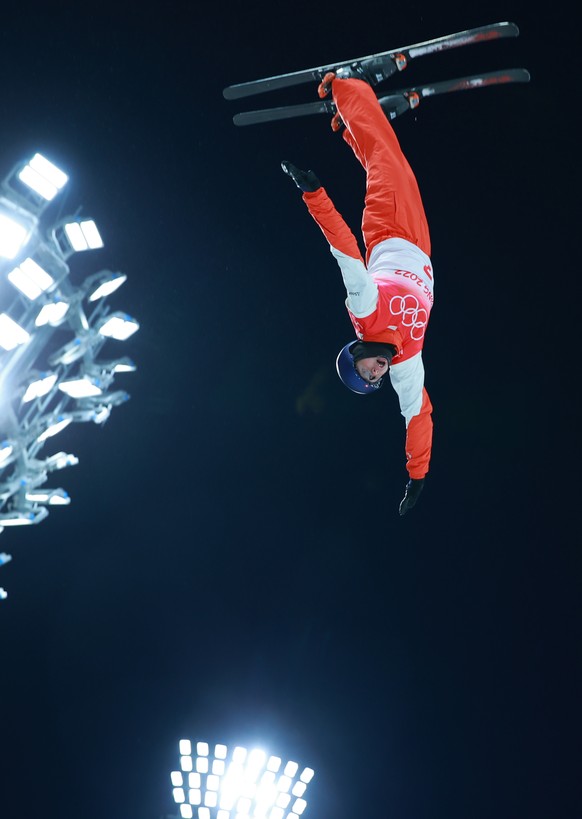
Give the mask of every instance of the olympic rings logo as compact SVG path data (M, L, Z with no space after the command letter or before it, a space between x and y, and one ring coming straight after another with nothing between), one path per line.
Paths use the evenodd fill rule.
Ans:
M390 311L394 316L403 315L402 324L406 327L411 327L410 337L417 342L424 337L426 327L428 320L428 314L426 310L420 306L418 299L413 294L408 294L404 296L398 295L392 297L390 301Z

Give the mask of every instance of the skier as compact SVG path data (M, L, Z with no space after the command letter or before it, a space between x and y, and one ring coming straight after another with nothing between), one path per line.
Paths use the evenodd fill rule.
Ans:
M366 190L362 224L365 253L364 263L356 238L335 207L313 170L303 171L285 159L281 166L302 192L305 204L324 234L339 265L347 293L346 306L357 337L341 349L336 362L337 372L344 385L354 392L363 395L375 394L388 377L399 398L400 409L406 423L406 465L408 477L404 496L399 506L399 515L404 515L415 505L423 488L430 461L433 431L431 402L425 387L422 350L433 299L434 276L430 256L430 236L424 209L416 179L400 147L396 136L371 87L374 80L360 65L325 74L318 91L322 99L331 91L337 113L332 118L332 130L343 130L343 137L366 171Z

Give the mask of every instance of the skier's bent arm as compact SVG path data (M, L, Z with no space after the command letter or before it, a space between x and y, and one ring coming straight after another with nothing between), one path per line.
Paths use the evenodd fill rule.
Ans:
M418 480L424 478L428 471L432 447L433 424L432 419L432 405L424 384L424 368L420 351L410 359L399 364L393 365L390 369L390 379L393 387L398 395L401 411L406 423L406 447L407 469L411 479Z
M371 314L376 308L378 297L377 284L367 271L355 237L343 218L336 209L323 187L315 191L303 193L303 198L311 214L329 243L331 251L338 263L347 293L347 306L356 317L364 317Z

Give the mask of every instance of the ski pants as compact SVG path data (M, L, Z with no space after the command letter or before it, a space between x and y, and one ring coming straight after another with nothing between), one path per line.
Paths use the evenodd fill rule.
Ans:
M392 237L401 237L413 243L429 256L431 251L429 230L419 188L413 172L400 147L397 137L372 88L364 81L357 79L334 79L332 86L333 98L345 127L343 136L366 171L366 185L365 206L362 219L362 232L366 248L366 262L374 246L385 239Z

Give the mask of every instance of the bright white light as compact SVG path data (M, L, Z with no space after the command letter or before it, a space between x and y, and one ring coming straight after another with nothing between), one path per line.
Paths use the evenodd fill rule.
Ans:
M201 793L201 789L190 789L188 798L190 804L196 805L200 805L202 800Z
M13 446L5 441L0 444L0 465L6 461L12 454L13 450Z
M182 819L192 819L193 813L191 806L187 804L180 804L180 812Z
M67 182L68 176L59 169L40 154L37 153L30 161L20 172L18 176L26 185L38 193L44 198L50 202L58 192Z
M276 800L276 805L285 808L290 804L291 798L288 793L280 793Z
M171 781L174 786L178 787L183 785L183 777L181 772L179 771L174 771L172 772L171 773Z
M198 813L199 819L210 819L210 812L208 808L204 807L200 807L199 809L198 807Z
M218 776L222 776L225 771L225 764L224 760L218 759L214 759L212 763L212 773Z
M38 489L26 492L26 500L36 503L46 503L51 506L62 505L69 505L71 498L65 490L59 488L54 490L47 489L43 490Z
M238 746L234 749L232 757L234 763L243 763L246 757L247 753L247 748L240 746Z
M209 748L208 743L204 742L198 742L197 745L197 754L200 756L208 756L209 752Z
M0 346L9 351L13 349L17 346L26 342L30 339L30 334L14 321L7 315L7 314L3 313L0 316Z
M56 374L42 374L41 377L31 382L28 386L22 398L23 403L26 403L39 397L41 397L49 393L58 379Z
M31 300L35 300L40 295L51 287L54 283L54 279L30 257L23 261L20 265L8 273L8 277L9 281Z
M196 770L200 773L207 773L209 768L208 759L203 757L204 758L197 758L196 763Z
M227 754L227 746L223 744L217 744L215 747L215 757L218 759L225 759Z
M69 223L64 226L64 230L67 237L73 250L78 251L83 251L91 249L95 249L103 247L103 242L94 221L92 220L85 220L85 221Z
M66 302L59 299L44 305L39 312L36 318L35 323L36 326L43 326L47 324L56 325L60 323L66 314L69 308L69 304Z
M209 774L206 781L208 791L218 791L220 782L220 777L215 775Z
M223 809L219 809L217 813L217 819L230 819L230 812L226 810Z
M280 775L278 782L278 789L283 792L286 792L290 790L292 780L288 776Z
M274 756L270 756L266 766L268 770L276 773L279 769L281 764L281 758Z
M251 804L251 799L244 797L240 797L237 803L237 810L239 813L248 814L250 810Z
M188 784L191 789L199 789L201 786L201 779L200 774L194 772L190 772L188 776Z
M0 526L17 526L37 524L45 518L48 514L46 508L42 507L34 512L13 512L4 514L0 514Z
M191 744L190 740L182 739L179 743L179 753L183 756L191 755Z
M273 807L269 815L269 819L283 819L284 815L284 811L282 808L278 807Z
M295 800L292 810L299 815L305 810L307 804L304 799L299 798Z
M92 302L109 295L119 288L126 280L127 276L123 274L109 274L107 280L103 282L89 295L88 300ZM206 743L198 743L198 745L205 745L208 747Z
M181 767L183 771L191 771L192 769L192 758L186 755L181 757L180 762Z
M204 805L210 807L216 807L217 803L217 793L214 791L207 791L205 794Z
M139 323L126 314L120 313L116 313L111 316L100 326L99 331L101 335L119 340L125 340L139 329Z
M296 782L292 789L291 793L296 797L300 797L304 794L307 787L305 783L301 782Z
M286 764L284 771L285 776L294 777L298 769L298 765L296 762L290 761Z
M312 779L314 775L314 770L308 767L306 767L303 771L300 776L300 779L302 782L309 783Z
M185 800L185 793L183 787L174 787L173 790L173 797L176 803L183 803Z
M57 420L52 424L37 438L37 442L41 442L57 434L61 431L72 422L72 418L67 416L58 416Z
M102 394L101 388L88 378L80 378L61 382L57 388L71 397L77 399L96 396Z
M79 463L79 459L74 455L63 452L59 452L45 460L46 468L50 470L59 470L67 467L76 465Z
M24 226L0 212L0 256L9 259L14 258L25 243L28 232Z

